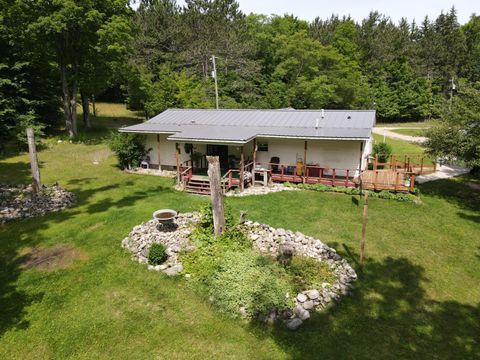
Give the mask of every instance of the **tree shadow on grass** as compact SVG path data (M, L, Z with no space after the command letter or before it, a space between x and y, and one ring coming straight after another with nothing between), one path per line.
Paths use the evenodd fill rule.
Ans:
M386 258L382 261L367 260L359 274L353 294L323 313L314 314L297 332L288 331L281 322L271 329L255 324L250 325L258 337L272 337L293 359L473 359L480 358L480 305L474 306L453 301L436 301L427 299L421 283L426 281L423 268L405 259Z
M419 185L422 194L445 199L449 202L453 203L465 210L476 211L480 211L480 190L474 189L466 185L465 181L457 181L453 179L447 179L443 180L438 180Z
M0 184L16 185L17 184L28 184L32 182L30 164L27 162L16 162L14 163L0 162L0 169L1 167L0 176Z

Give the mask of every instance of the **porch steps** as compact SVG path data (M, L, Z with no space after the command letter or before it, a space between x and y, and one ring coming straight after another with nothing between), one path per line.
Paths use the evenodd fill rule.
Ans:
M192 177L188 182L185 188L185 191L189 193L201 195L210 195L210 183L208 179L209 178L197 177Z

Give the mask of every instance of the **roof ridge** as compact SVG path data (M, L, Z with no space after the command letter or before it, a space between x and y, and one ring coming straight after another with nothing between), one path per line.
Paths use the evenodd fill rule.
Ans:
M219 112L230 111L237 111L241 112L246 111L246 112L255 111L270 112L268 111L277 112L290 112L288 113L297 112L321 112L322 110L325 112L376 112L376 109L218 109L202 108L198 109L194 108L169 108L165 111L215 111Z

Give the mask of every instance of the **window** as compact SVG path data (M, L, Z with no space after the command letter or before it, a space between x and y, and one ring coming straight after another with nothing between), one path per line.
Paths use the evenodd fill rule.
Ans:
M257 151L266 152L268 152L268 143L259 143L257 146Z

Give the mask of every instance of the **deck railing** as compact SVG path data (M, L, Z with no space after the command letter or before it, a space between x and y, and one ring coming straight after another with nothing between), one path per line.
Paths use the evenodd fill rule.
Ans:
M371 159L371 168L375 171L381 169L387 169L395 171L402 170L413 173L417 175L432 173L436 171L436 161L426 160L424 156L418 155L414 156L404 155L403 160L399 160L397 155L394 154L389 157L388 161L384 162L379 161L378 155Z

